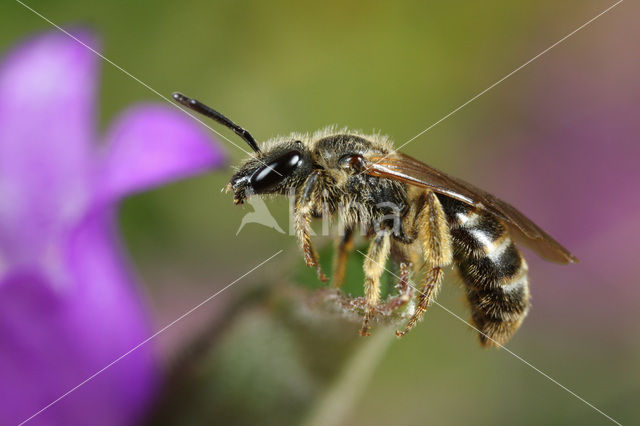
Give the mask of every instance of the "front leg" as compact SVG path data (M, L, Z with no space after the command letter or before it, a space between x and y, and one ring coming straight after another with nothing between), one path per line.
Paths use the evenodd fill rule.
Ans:
M294 218L295 228L297 237L303 251L306 265L310 267L315 267L320 280L326 282L327 278L322 271L318 260L318 256L311 242L311 234L312 230L310 224L313 207L315 200L317 184L321 171L316 170L308 177L301 194L297 198L295 205Z
M371 243L363 265L365 277L365 314L363 324L360 333L363 336L369 336L369 327L370 321L373 317L380 300L380 278L384 270L386 262L390 252L390 231L384 230L377 234Z

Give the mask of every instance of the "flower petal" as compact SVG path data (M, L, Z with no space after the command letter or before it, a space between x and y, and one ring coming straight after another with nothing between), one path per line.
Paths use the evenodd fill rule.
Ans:
M70 265L73 291L60 292L42 275L35 271L13 274L0 283L0 378L0 424L19 424L135 347L150 335L145 312L122 259L110 228L110 214L89 216L73 235L66 254ZM133 424L143 416L158 385L156 363L152 353L152 343L147 343L123 358L35 417L32 424L60 425L73 424Z
M147 105L133 108L124 114L114 126L108 137L107 152L103 159L103 167L99 176L98 191L102 201L113 201L129 194L180 178L210 169L223 164L225 157L224 151L197 123L187 115L169 106L157 105Z
M54 31L20 44L5 58L0 69L0 250L11 264L29 264L45 256L46 248L68 223L73 222L82 212L87 196L92 137L94 128L94 110L97 64L96 55L67 35ZM75 36L91 43L92 37L86 33L76 32Z

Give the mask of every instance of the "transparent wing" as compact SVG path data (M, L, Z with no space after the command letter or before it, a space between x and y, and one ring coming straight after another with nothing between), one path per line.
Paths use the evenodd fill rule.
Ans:
M402 153L394 153L386 156L377 154L365 157L364 173L374 176L402 181L415 186L427 188L493 214L507 225L515 240L529 247L546 260L564 264L577 262L577 258L523 214L511 205L463 180L450 176L422 162Z

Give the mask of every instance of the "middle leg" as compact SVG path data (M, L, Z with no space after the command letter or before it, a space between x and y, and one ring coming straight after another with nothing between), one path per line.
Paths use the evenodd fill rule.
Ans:
M363 266L365 277L365 312L363 324L360 333L363 336L368 336L370 321L373 317L380 300L380 278L384 270L390 251L390 232L383 230L376 235L370 245Z
M345 227L344 234L340 239L337 245L335 252L332 287L337 288L341 288L345 274L348 255L353 250L354 230L349 227Z

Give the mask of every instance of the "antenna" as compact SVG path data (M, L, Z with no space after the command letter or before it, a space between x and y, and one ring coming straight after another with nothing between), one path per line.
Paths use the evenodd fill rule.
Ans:
M171 95L175 101L186 107L212 119L218 123L232 130L240 137L247 142L254 152L259 153L260 149L256 141L248 131L236 124L222 114L207 106L195 99L186 96L179 92L175 92Z

